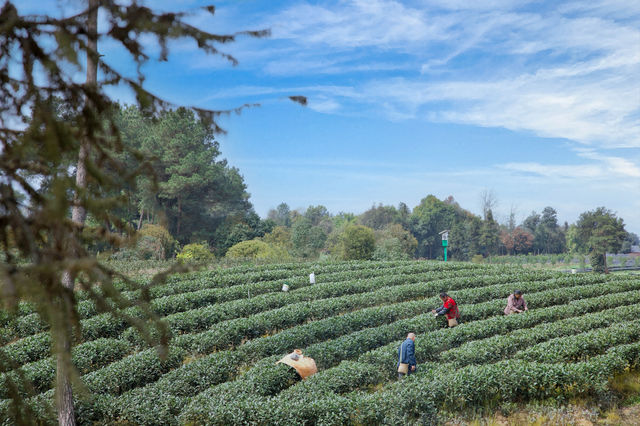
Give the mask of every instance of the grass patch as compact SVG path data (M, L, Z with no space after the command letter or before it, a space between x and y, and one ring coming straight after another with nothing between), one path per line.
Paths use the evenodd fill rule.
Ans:
M640 370L634 369L615 376L611 379L609 384L610 388L620 396L622 400L622 405L631 405L640 403Z

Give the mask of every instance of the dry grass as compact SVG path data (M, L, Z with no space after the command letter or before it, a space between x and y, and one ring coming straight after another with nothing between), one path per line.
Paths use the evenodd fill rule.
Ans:
M601 414L598 410L579 405L570 405L562 407L542 406L524 406L519 408L507 415L497 412L492 415L482 416L471 418L465 418L457 417L451 419L445 424L451 426L457 425L480 426L566 426L623 425L640 425L640 405L635 405L631 407L614 408Z
M613 408L604 413L603 412L603 417L599 422L600 424L607 425L620 425L622 420L619 410L617 408Z
M591 426L598 425L617 426L640 425L640 405L634 405L629 407L614 408L598 415L597 411L578 406L570 406L559 408L523 408L507 416L497 413L493 415L471 419L454 418L445 423L450 426L456 425L481 426Z
M637 398L640 394L640 371L627 371L623 373L616 375L609 383L610 388L627 399Z
M567 406L557 406L554 401L545 401L524 406L516 404L506 404L498 411L492 414L485 412L486 414L471 413L454 415L446 422L447 425L492 426L525 426L529 425L542 426L558 426L621 425L640 425L640 370L628 370L612 378L609 383L610 389L617 394L622 402L621 406L602 411L595 406L593 401L581 399L572 399Z

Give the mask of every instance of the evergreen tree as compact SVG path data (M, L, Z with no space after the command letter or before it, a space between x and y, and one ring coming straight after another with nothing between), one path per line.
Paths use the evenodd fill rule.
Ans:
M480 232L480 245L482 252L482 254L489 257L498 253L500 241L500 233L499 226L495 220L494 221L492 210L488 208L486 215L486 219L483 223Z
M408 206L404 202L400 202L397 209L398 217L398 223L402 225L405 229L408 229L410 220L411 212Z
M198 120L190 110L183 108L165 111L156 117L145 117L138 108L130 106L120 110L117 115L119 126L122 130L122 142L146 157L150 172L137 176L137 191L130 192L128 197L133 209L137 208L141 211L137 226L142 224L145 212L151 221L165 224L171 233L182 243L205 240L214 246L227 248L240 241L233 240L231 244L219 238L226 238L217 227L228 228L240 222L252 229L245 218L252 210L245 184L237 169L229 166L220 156L219 144L214 139L212 132ZM131 167L141 167L141 163L133 156L129 155L122 158ZM228 223L228 217L241 218ZM253 230L246 233L253 237Z
M291 226L291 211L289 207L286 203L281 203L274 209L270 210L268 214L268 218L271 219L275 222L276 226L280 226L289 227Z
M564 252L565 248L565 238L564 233L557 220L557 211L551 207L546 207L543 211L537 228L535 234L535 239L538 240L537 244L543 253L550 254L555 254Z
M329 220L331 216L328 210L325 206L320 205L316 206L309 206L305 212L305 217L311 221L312 226L318 226L323 222Z

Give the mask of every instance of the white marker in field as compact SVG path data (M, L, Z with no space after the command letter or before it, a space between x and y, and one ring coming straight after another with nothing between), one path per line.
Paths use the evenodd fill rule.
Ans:
M283 284L282 289L283 292L288 292L289 290L289 285L285 284Z
M309 276L309 280L310 284L315 284L316 282L315 273L311 273Z

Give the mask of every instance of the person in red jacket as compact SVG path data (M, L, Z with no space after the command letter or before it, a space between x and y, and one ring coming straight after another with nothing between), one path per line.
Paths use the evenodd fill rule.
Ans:
M441 292L439 296L444 305L431 311L437 317L442 315L446 315L447 321L449 327L454 327L458 325L458 321L460 318L460 316L457 305L454 299L449 296L446 292Z

